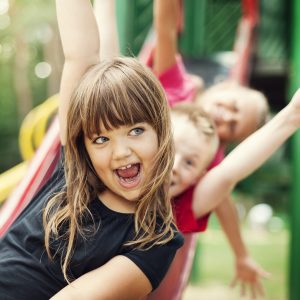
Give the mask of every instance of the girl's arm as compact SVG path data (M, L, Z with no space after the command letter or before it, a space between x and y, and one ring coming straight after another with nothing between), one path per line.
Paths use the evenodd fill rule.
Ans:
M237 214L235 206L230 197L226 197L217 207L215 211L218 218L222 226L224 232L229 242L234 253L235 261L235 275L234 279L232 283L233 286L239 283L241 286L241 295L245 294L245 290L250 290L251 295L254 300L258 296L263 296L264 290L261 282L261 278L266 278L270 275L264 270L253 260L249 254L245 244L242 238ZM246 287L247 284L249 288Z
M59 109L60 133L62 144L65 144L66 132L66 119L71 95L79 83L82 77L89 67L99 62L99 36L96 22L91 4L89 0L56 0L57 17L65 61L61 81L59 101Z
M193 202L193 210L196 217L199 217L214 209L223 199L229 195L236 183L249 175L266 161L281 145L289 137L295 132L300 125L300 88L292 98L291 102L270 121L263 127L254 133L239 145L224 159L222 163L208 172L198 183L195 190Z
M154 54L153 67L155 74L159 75L171 67L176 63L177 45L177 21L179 17L180 8L178 0L154 0L154 24L156 35L155 53Z
M150 293L152 289L152 287L148 279L144 274L131 260L124 256L116 256L104 265L90 272L85 274L67 286L51 298L51 300L93 300L120 299L129 300L140 299Z
M109 59L120 55L118 34L117 29L115 0L94 0L94 10L97 22L100 35L100 49L101 57L100 55L101 60L105 59Z

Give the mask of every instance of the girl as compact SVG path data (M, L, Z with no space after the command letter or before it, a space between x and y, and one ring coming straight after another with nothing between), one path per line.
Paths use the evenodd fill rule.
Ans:
M134 59L117 58L100 64L98 33L90 2L86 0L57 0L57 16L65 57L65 61L61 83L59 110L61 141L64 146L63 163L18 218L0 243L0 299L82 299L140 299L158 286L183 240L173 224L167 185L173 161L173 148L168 110L162 89L152 74Z

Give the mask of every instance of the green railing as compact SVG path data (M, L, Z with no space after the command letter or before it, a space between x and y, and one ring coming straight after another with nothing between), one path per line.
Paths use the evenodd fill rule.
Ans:
M300 223L300 178L300 132L295 134L292 140L292 162L293 172L292 181L291 214L291 229L290 252L289 294L289 300L300 300L300 294L300 237L299 233ZM291 40L291 71L289 95L290 96L300 87L300 2L297 0L293 1L292 29L293 29Z

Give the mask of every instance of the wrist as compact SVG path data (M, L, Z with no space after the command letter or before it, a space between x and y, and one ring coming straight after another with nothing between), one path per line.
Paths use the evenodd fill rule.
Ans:
M249 255L245 249L243 252L237 253L235 255L235 259L236 263L238 263L242 261L243 261L249 257Z

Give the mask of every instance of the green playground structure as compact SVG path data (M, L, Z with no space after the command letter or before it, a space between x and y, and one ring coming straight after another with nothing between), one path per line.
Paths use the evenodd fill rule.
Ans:
M300 196L300 155L300 131L293 136L292 143L293 179L292 183L291 212L291 228L290 251L289 298L291 300L296 300L300 299L300 257L297 255L300 254L300 239L298 230L300 227L300 219L298 213L300 213L300 204L299 200ZM300 5L299 1L295 0L293 1L292 30L293 30L291 40L291 71L289 93L289 97L299 88L300 82L300 15Z

